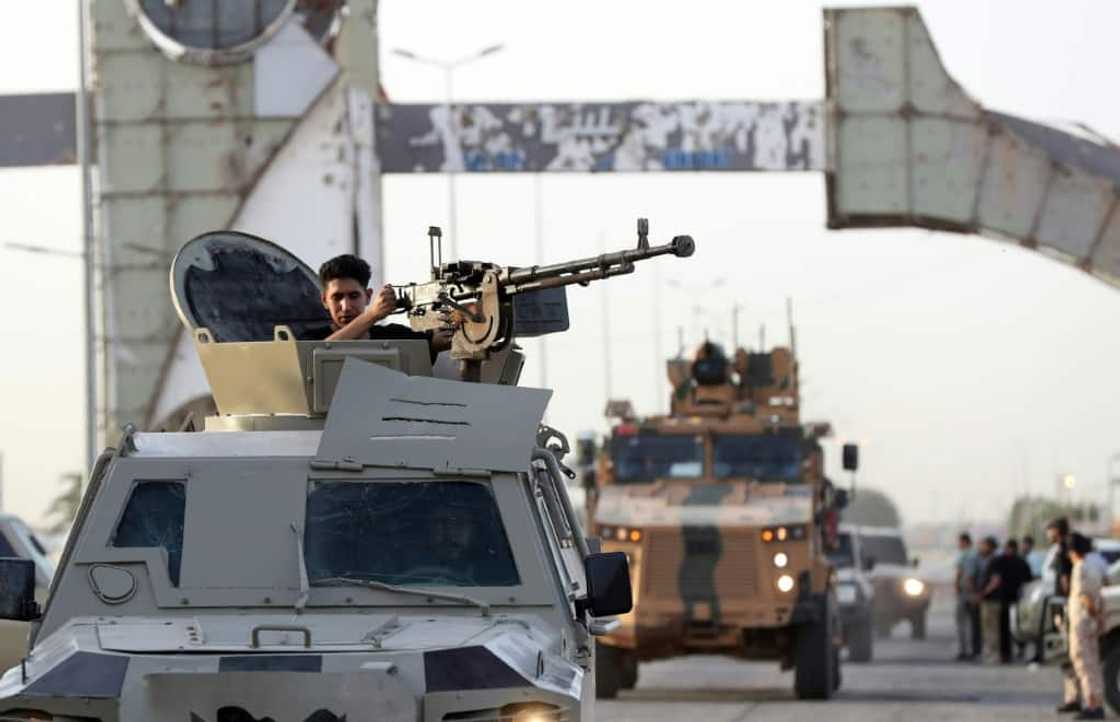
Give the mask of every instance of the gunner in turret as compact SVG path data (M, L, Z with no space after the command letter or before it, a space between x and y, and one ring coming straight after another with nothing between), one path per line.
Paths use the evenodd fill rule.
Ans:
M305 336L310 340L394 339L423 339L428 340L433 360L441 352L450 348L453 330L450 326L434 333L420 333L400 324L381 324L396 308L396 295L391 285L387 284L375 293L369 286L371 271L367 261L350 254L343 254L327 261L318 269L322 290L321 300L331 319L330 325L314 329Z

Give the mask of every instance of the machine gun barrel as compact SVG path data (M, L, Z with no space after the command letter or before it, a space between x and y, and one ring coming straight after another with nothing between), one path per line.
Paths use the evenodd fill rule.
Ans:
M513 295L519 293L575 284L580 284L633 272L635 262L662 255L691 256L694 250L694 241L689 235L675 236L670 243L656 246L641 245L637 248L567 262L509 270L502 274L500 282L504 294Z

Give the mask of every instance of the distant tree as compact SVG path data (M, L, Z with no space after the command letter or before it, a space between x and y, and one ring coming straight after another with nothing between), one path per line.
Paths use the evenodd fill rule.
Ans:
M901 517L893 501L883 492L873 488L861 487L857 489L854 499L842 513L842 522L858 525L896 527L901 526Z
M46 516L50 525L45 529L48 533L55 534L66 532L76 516L81 501L83 476L78 472L71 472L62 475L59 480L62 487L61 491L52 501L46 511Z

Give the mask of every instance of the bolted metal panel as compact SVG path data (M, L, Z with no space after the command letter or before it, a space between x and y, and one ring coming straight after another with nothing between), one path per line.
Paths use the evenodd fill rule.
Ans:
M177 62L173 58L196 61L203 56L165 55L122 0L91 0L94 136L98 147L97 228L102 276L101 430L110 438L123 422L151 423L160 400L196 393L197 360L191 347L178 348L178 328L167 290L167 265L180 244L202 232L228 227L237 219L285 145L291 142L302 115L310 112L331 87L342 86L336 96L347 94L339 72L347 70L323 50L325 25L309 35L301 15L291 16L291 27L270 29L259 44L264 57L248 62L212 65ZM348 229L336 242L347 251L358 247L354 232L361 232L363 244L376 248L379 229L365 218L356 224L352 205L367 205L345 173L318 173L307 167L303 185L287 180L287 189L308 199L334 197L331 222L319 224L325 234L334 236L337 225ZM256 105L264 96L256 92L258 76L276 77L277 72L292 65L293 53L306 57L317 52L317 72L288 74L289 89L305 101L296 106ZM350 124L334 122L333 129L340 138L327 149L347 168L358 164L344 153L358 143L370 153L373 129L368 121L359 130L370 138L353 139ZM360 11L359 33L368 32L376 11L375 0L356 0L352 5ZM271 209L277 226L284 227L284 217L309 215L299 205ZM284 177L295 178L300 170L287 164ZM361 182L359 192L373 193L369 182ZM243 47L237 59L250 60ZM365 66L358 75L371 75Z
M1011 239L1078 266L1115 285L1120 285L1117 215L1120 181L1120 148L1102 139L1056 129L1009 115L988 111L964 92L943 67L922 18L915 8L857 8L826 11L827 152L828 223L831 228L914 225L928 228L981 233Z
M383 172L533 172L822 170L824 161L820 103L814 102L685 102L467 104L453 106L439 105L382 105L377 108L378 144Z

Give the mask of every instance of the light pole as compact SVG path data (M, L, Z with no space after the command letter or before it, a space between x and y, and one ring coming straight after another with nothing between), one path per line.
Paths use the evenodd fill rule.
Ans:
M458 123L453 114L452 104L454 99L453 82L453 71L458 68L498 52L504 48L504 44L495 44L465 56L451 60L432 58L418 54L406 49L396 48L392 50L393 54L403 58L442 69L444 73L445 83L445 101L451 149L444 162L447 167L448 185L449 221L448 226L449 256L450 260L458 260L457 243L458 239L457 228L457 215L455 175L462 168L453 168L450 153L461 154L459 140Z
M1110 456L1106 464L1106 473L1105 478L1108 488L1108 492L1107 496L1108 500L1108 535L1112 537L1114 524L1114 502L1116 485L1120 484L1120 476L1115 475L1114 470L1117 461L1120 461L1120 450Z

